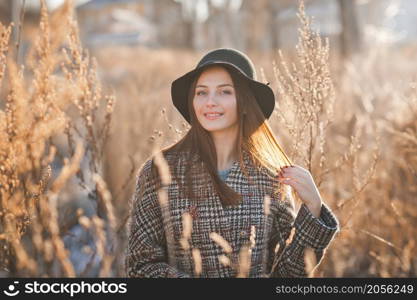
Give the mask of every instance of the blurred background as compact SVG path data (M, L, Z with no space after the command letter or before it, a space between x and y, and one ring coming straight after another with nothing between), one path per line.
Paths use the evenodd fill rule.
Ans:
M123 261L126 244L126 222L134 188L136 173L152 152L153 147L169 145L183 136L189 126L171 104L170 87L172 81L194 67L205 52L216 47L233 47L248 53L255 63L258 80L271 83L277 97L277 109L269 121L280 142L296 162L311 171L325 200L340 219L342 230L335 238L316 274L328 277L415 277L417 273L417 103L417 2L412 0L305 0L305 14L312 19L311 30L318 33L317 37L301 31L298 0L80 0L72 2L82 47L97 60L97 74L104 94L113 94L116 100L108 141L103 146L104 153L98 168L110 192L116 223L117 250L114 254L110 276L124 276ZM74 218L76 209L83 208L87 216L100 215L100 206L91 201L92 180L91 155L86 155L81 162L81 171L86 179L81 189L75 176L60 195L60 234L69 252L76 276L99 276L103 259L101 255L87 255L83 246L90 245L94 249L94 240ZM11 48L20 39L15 61L23 65L34 44L32 39L40 33L40 0L0 0L0 20L2 24L17 23L11 34ZM311 136L304 136L304 116L297 113L310 96L314 104L311 110L317 117L316 125L311 125ZM49 14L59 16L64 0L45 0ZM70 152L66 139L57 135L54 143L66 157ZM63 160L53 160L52 177L62 170ZM54 24L58 27L65 19L57 19ZM50 276L61 275L58 267ZM314 149L307 149L314 142ZM300 81L293 81L292 75Z
M236 47L245 51L265 51L278 48L293 48L297 42L297 13L298 1L284 0L261 0L257 1L241 0L75 0L77 17L84 45L92 49L113 46L142 46L150 48L176 48L201 51L222 46ZM306 14L314 17L314 28L318 29L322 35L330 38L334 49L346 54L380 44L394 46L416 43L417 32L415 21L417 9L413 0L358 0L354 1L336 0L307 0ZM24 37L30 36L31 27L37 27L40 5L38 0L1 0L0 4L1 10L1 22L6 23L13 21L18 22L21 5L25 2L25 11ZM57 10L65 0L45 0L50 11Z

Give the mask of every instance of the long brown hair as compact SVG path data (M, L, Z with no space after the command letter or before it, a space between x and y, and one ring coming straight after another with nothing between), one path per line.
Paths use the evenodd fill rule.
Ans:
M230 68L225 67L232 79L235 88L237 104L237 111L239 128L237 142L237 153L240 166L246 177L251 181L244 163L243 152L248 153L251 160L256 166L263 166L275 174L278 169L285 165L292 164L279 144L257 102L255 97L246 80L242 75ZM221 180L217 172L217 156L214 143L208 131L203 128L197 118L193 106L196 84L200 75L204 69L193 79L188 95L188 107L190 114L191 128L180 141L162 150L163 154L172 151L187 151L188 153L197 154L204 166L212 182L215 189L218 193L223 206L234 205L238 205L241 200L241 195L236 192ZM191 199L195 199L195 195L193 192L192 182L193 174L192 169L195 161L188 159L185 167L186 173L186 190L187 196Z

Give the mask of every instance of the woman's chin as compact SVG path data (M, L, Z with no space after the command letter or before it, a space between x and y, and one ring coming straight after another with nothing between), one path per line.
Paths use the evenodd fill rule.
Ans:
M222 126L204 126L205 130L209 132L213 132L220 131L224 129L226 129Z
M209 124L206 123L201 126L207 131L211 133L223 131L228 131L232 129L233 127L237 126L237 124L233 125L234 124L224 124L219 122L218 124L213 124L215 123Z
M220 126L215 126L217 127L212 126L210 127L206 127L206 129L209 133L213 134L214 133L226 132L230 132L230 127Z
M221 124L220 123L220 122L213 121L209 121L203 120L205 121L201 122L200 123L205 130L210 132L211 131L215 131L220 130L224 128L225 128L225 126Z

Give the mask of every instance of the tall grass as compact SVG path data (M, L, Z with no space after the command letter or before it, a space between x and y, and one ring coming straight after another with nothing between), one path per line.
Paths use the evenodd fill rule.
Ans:
M97 50L93 53L97 60L82 47L70 3L53 15L49 15L43 2L39 33L22 65L16 64L14 48L10 40L11 26L0 25L0 247L1 276L125 276L123 265L126 242L126 226L135 175L140 165L160 148L179 139L189 128L172 106L169 93L172 80L191 69L202 54L183 50L110 47ZM301 5L299 12L300 26L299 43L293 52L251 53L263 81L270 82L278 98L277 107L270 120L272 128L294 161L311 171L324 199L335 212L341 223L341 231L332 243L321 265L314 270L314 257L306 252L306 265L309 276L343 277L350 276L400 277L417 275L417 255L416 240L417 208L415 202L417 191L417 89L415 68L409 67L416 58L410 48L397 51L378 49L363 52L344 61L331 54L332 46L311 29L310 21ZM212 233L213 240L223 245L225 252L219 259L222 264L234 266L240 277L248 276L250 241L241 251L237 261L229 254L226 240ZM200 250L190 247L189 240L192 228L186 224L181 242L183 249L192 255L194 276L202 274ZM167 195L161 190L162 205ZM189 223L184 215L184 224Z
M103 149L108 134L114 100L113 96L103 96L97 76L95 63L82 48L78 36L78 29L73 16L73 9L69 1L53 17L49 16L43 0L39 28L39 34L23 65L17 65L13 59L14 55L12 49L8 49L10 28L1 27L2 91L4 107L1 111L0 128L0 197L0 237L2 249L0 260L2 271L7 276L77 276L80 272L75 270L63 238L69 228L63 225L77 223L77 217L84 215L82 209L71 215L63 215L64 199L70 197L72 188L70 181L77 175L79 190L85 190L96 207L97 215L92 218L91 227L94 231L97 242L93 252L100 257L102 269L101 275L109 275L114 254L109 258L106 232L113 232L115 219L112 210L112 203L106 186L100 178ZM90 178L84 178L85 170L80 170L81 162L86 160ZM66 146L62 146L62 139L67 136Z

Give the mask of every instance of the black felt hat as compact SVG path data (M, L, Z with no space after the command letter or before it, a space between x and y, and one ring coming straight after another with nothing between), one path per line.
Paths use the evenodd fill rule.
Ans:
M268 119L274 110L275 103L275 99L273 91L269 86L256 80L256 72L253 64L249 57L243 53L235 49L225 48L220 48L208 52L199 62L195 68L191 71L173 81L171 87L171 96L174 105L186 120L190 124L190 117L188 109L187 100L188 95L191 84L196 75L200 74L203 69L210 65L222 65L229 69L234 69L237 73L241 75L246 79L249 86L252 90L257 101L266 119Z

